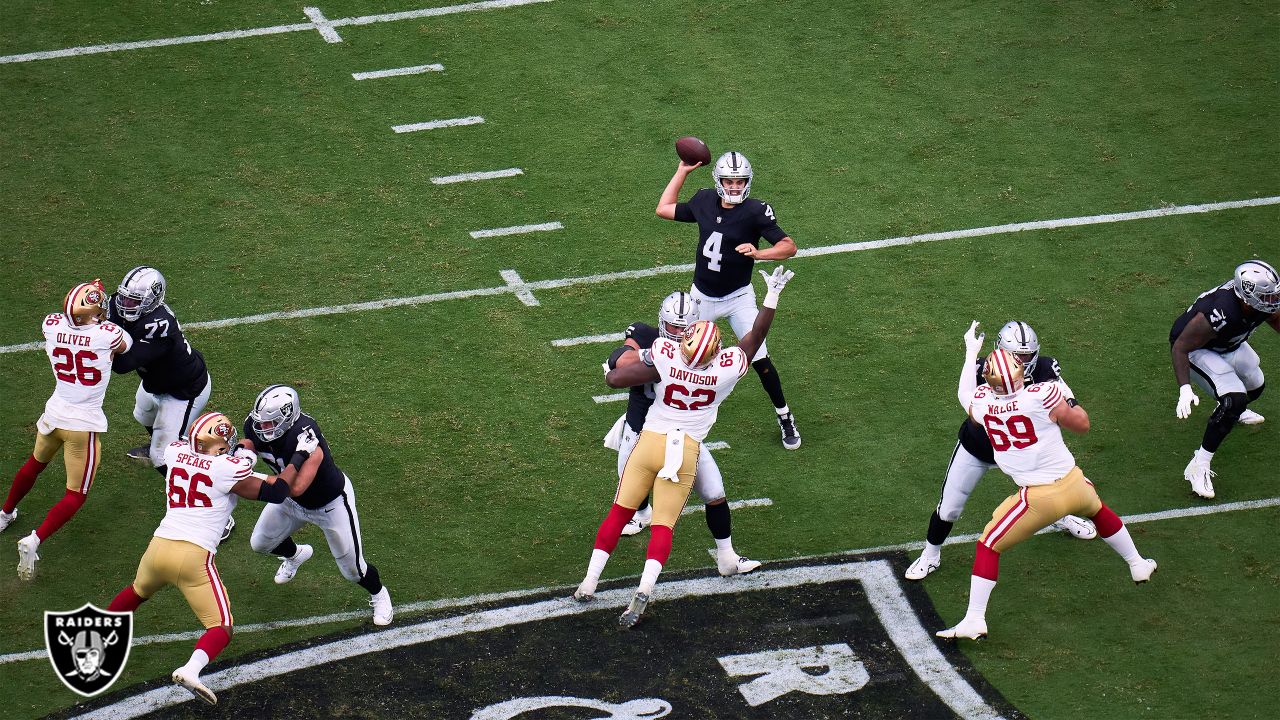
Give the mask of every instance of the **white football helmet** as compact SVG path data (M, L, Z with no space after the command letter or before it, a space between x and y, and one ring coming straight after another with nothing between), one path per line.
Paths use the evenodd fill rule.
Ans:
M997 337L997 347L1004 349L1015 354L1023 366L1028 379L1032 378L1037 361L1040 345L1037 334L1027 323L1020 321L1010 321L1001 328Z
M133 321L154 309L164 302L166 283L162 274L151 266L138 266L126 273L115 294L113 302L120 317L128 321Z
M752 167L745 155L735 151L730 151L723 154L715 163L712 174L716 192L723 201L732 204L738 204L744 201L749 195L751 182L753 175ZM746 183L740 194L732 194L726 190L722 182L726 178L745 178Z
M686 328L697 319L692 299L687 292L677 291L668 295L661 304L659 315L659 331L661 336L674 341L679 341Z
M249 414L249 418L253 428L265 441L270 442L280 437L297 421L301 414L299 396L296 390L286 385L271 385L259 393Z
M1243 263L1234 270L1234 290L1238 297L1251 307L1263 313L1274 313L1280 310L1280 276L1272 266L1260 260L1251 260Z

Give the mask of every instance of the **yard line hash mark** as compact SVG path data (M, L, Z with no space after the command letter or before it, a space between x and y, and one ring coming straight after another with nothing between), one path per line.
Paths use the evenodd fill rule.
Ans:
M551 231L563 229L563 225L558 222L549 222L547 223L522 225L471 231L470 236L474 239L486 238L547 231Z
M252 37L318 30L323 34L326 27L333 37L338 37L334 28L365 25L447 15L458 13L494 10L548 2L553 0L489 0L489 1L374 15L326 20L323 27L316 21L258 28L128 42L121 42L0 56L0 64L28 62L67 57L186 44L220 41ZM341 42L340 38L331 41L327 35L326 40L330 42Z
M610 334L595 335L553 340L551 344L555 347L565 347L574 346L582 344L592 344L610 342L621 342L625 340L625 333L608 333Z
M1280 204L1280 195L1253 199L1171 207L1140 211L1009 224L864 242L848 243L802 249L796 257L809 257L858 251L923 242L1035 230L1129 221L1177 215L1207 213L1223 210L1276 205ZM190 323L184 329L218 328L288 319L323 316L403 306L412 306L449 300L506 294L516 291L509 284L494 287L428 294L290 311L271 312L239 317ZM527 290L542 290L651 277L674 273L691 273L695 267L692 263L531 282L524 284ZM44 342L0 346L0 354L42 349ZM477 178L470 176L451 176L462 179L433 178L433 182L440 180L456 182ZM519 168L503 172L523 174Z
M448 176L431 177L431 182L438 185L494 179L518 176L523 174L523 170L519 168L509 168L504 170L464 173Z
M550 586L429 601L419 601L396 605L397 612L405 614L422 611L466 607L528 597L555 590L572 591L577 586ZM1209 515L1244 510L1280 507L1280 497L1261 499L1175 509L1121 517L1124 522L1130 524ZM367 608L363 610L235 626L238 633L268 631L277 629L326 624L368 618L369 612ZM921 541L902 543L850 550L822 555L803 556L785 559L800 561L822 559L847 555L859 555L901 550L918 550L924 546ZM204 633L198 631L134 637L133 646L170 642L184 642L197 639ZM0 665L16 662L47 659L48 651L43 649L0 655ZM950 536L943 545L951 545L977 541L978 533L961 536ZM633 579L639 576L627 576L619 579ZM1047 527L1038 534L1051 532Z
M458 126L464 126L482 124L486 121L480 116L467 116L469 117L438 120L393 126L392 129L395 133L404 133Z
M628 400L629 395L626 391L621 393L617 393L593 396L593 401L598 404L601 404Z
M407 67L383 70L352 73L352 78L357 81L418 74L429 72L443 72L444 68L442 64L428 64L424 65Z

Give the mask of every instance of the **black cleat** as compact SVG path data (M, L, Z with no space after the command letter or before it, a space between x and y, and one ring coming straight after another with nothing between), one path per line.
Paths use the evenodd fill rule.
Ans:
M793 413L789 412L782 415L778 415L778 421L782 437L782 443L785 449L792 450L799 448L801 444L801 437L796 427Z

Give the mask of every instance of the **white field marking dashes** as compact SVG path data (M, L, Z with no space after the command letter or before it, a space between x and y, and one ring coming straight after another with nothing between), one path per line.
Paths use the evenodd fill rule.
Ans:
M0 64L28 62L85 55L186 44L220 41L252 37L318 30L325 32L314 22L292 24L140 41L111 43L99 45L74 47L65 49L0 56ZM335 38L337 34L332 28L365 25L447 15L458 13L502 9L548 2L553 0L491 0L486 2L474 2L457 5L374 15L327 20L325 25Z
M621 342L625 340L625 334L620 332L599 335L585 336L570 338L553 340L551 344L555 347L566 347L584 344L590 344L610 342Z
M396 605L396 611L401 614L472 606L527 597L555 590L573 591L577 585L569 586L553 586L428 601L418 601ZM1124 522L1130 524L1208 515L1244 510L1280 507L1280 497L1184 508L1121 517ZM371 617L368 608L363 610L235 626L237 633L268 631L276 629L328 624ZM819 560L842 556L923 549L921 540L831 553L782 559L798 561ZM171 642L184 642L198 639L204 631L135 637L132 644L137 645ZM16 662L48 658L46 649L0 655L0 665ZM976 541L979 534L951 535L943 545L963 544ZM619 579L637 579L639 575L625 576ZM1039 534L1055 532L1045 528Z
M704 447L711 451L727 449L731 447L729 443L725 441L714 441L710 442L704 443Z
M423 65L383 70L352 73L352 78L357 81L418 74L429 72L443 72L444 68L442 64L429 64Z
M517 271L509 269L500 271L500 275L504 279L520 301L527 306L539 306L540 304L529 289L529 285L523 281Z
M522 175L524 171L520 168L510 168L501 170L464 173L447 176L431 177L431 183L439 185L461 183L504 178Z
M504 236L537 232L560 230L564 226L559 222L547 222L549 223L532 224L471 231L470 236L475 239Z
M627 400L629 396L629 392L620 392L622 393L617 393L593 396L592 400L598 404L602 404L623 401Z
M329 21L317 7L304 7L303 11L312 22L313 25L327 43L341 43L342 39Z
M397 134L444 128L482 124L486 121L482 116L470 116L460 118L446 119L399 125L392 126L392 130Z
M1010 224L873 241L806 248L798 252L798 257L809 257L956 238L964 238L1041 229L1117 222L1185 214L1207 213L1221 210L1274 205L1280 204L1280 195L1248 200L1181 206L1123 213ZM272 312L219 320L195 322L184 325L184 330L235 326L280 320L322 316L504 294L515 292L509 285L495 287L436 293L290 311ZM667 274L692 272L694 264L681 264L635 270L530 282L526 283L528 290L543 290L652 277ZM0 354L41 349L45 346L41 341L0 347ZM521 174L520 169L513 169L515 174Z
M759 507L768 507L774 504L772 500L768 498L757 498L737 501L730 501L728 504L731 510L738 510ZM705 511L705 504L685 506L681 511L681 515L689 515ZM715 550L709 550L714 556Z

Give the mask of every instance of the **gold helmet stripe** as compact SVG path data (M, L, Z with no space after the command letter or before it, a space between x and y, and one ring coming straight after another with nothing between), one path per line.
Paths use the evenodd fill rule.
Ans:
M74 314L74 306L81 292L86 288L91 287L91 283L80 283L71 290L67 295L64 301L64 313L70 325L74 327L77 326Z

